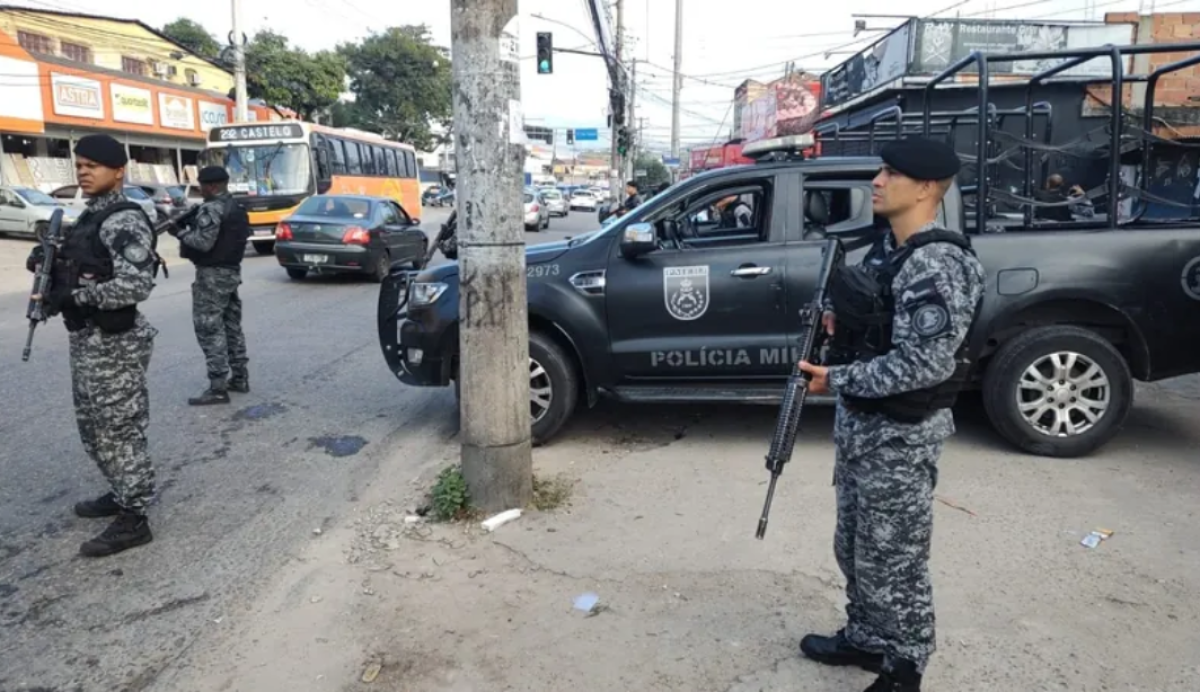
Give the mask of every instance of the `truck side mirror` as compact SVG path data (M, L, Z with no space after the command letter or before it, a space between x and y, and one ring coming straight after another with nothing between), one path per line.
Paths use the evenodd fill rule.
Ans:
M623 229L620 245L621 254L627 259L632 259L649 253L658 249L658 245L655 230L652 224L643 222L631 224Z

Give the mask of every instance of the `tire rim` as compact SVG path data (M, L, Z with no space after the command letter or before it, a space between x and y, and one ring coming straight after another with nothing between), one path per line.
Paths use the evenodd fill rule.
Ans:
M1067 351L1049 354L1038 359L1024 371L1018 384L1016 396L1019 411L1029 425L1043 435L1062 438L1080 435L1089 431L1103 418L1111 403L1112 389L1107 373L1093 360L1081 354Z
M533 423L537 423L548 414L553 400L552 384L549 376L545 369L535 360L530 358L530 396L531 414Z

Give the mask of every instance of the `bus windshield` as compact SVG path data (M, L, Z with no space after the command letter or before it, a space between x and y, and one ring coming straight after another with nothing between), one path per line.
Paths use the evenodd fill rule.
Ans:
M229 175L229 189L231 193L257 196L299 194L310 192L312 175L309 148L307 144L294 143L290 144L268 144L249 146L232 146L205 150L204 165L217 165L225 167Z

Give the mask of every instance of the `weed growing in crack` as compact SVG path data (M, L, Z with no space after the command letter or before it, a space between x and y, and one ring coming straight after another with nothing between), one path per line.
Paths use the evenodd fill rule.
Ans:
M533 476L533 506L540 511L549 511L560 507L567 503L571 495L572 485L570 481L562 477L546 479Z
M459 468L455 466L451 466L444 469L439 475L431 491L432 506L435 517L441 521L450 521L461 518L469 511L469 498L466 483Z

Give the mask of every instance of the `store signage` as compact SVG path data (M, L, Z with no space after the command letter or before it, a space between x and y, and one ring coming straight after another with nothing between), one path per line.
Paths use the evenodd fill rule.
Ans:
M159 116L162 127L167 128L186 130L195 130L195 119L192 99L185 97L160 92L158 96L159 104Z
M54 112L59 115L70 116L103 120L104 112L101 84L94 80L51 72Z
M224 104L202 101L198 102L201 130L207 132L213 128L223 126L229 124L229 107Z
M304 137L303 129L299 124L281 124L227 127L211 130L209 140L213 142L232 142L289 139L295 139Z
M900 26L841 64L822 75L820 87L823 108L831 108L891 83L905 75L909 65L912 20Z
M113 82L110 87L113 117L114 121L147 125L154 125L153 104L153 97L150 90L138 88Z

